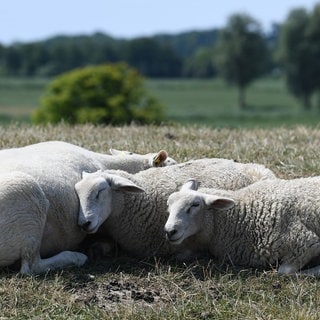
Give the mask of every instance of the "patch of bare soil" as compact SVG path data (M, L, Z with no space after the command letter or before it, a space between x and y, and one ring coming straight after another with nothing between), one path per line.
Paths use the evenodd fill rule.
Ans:
M94 304L98 307L107 310L113 309L117 306L126 306L134 303L142 306L149 305L157 305L167 303L176 299L174 292L170 293L162 287L157 287L157 285L146 279L141 278L129 279L112 279L104 281L95 281L93 276L91 281L83 282L80 286L75 284L69 284L69 289L75 296L75 302L81 304L90 305Z

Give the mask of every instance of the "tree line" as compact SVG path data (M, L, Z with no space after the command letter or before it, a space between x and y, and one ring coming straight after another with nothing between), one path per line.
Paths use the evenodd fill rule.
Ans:
M259 21L246 14L234 14L228 20L225 27L211 30L187 32L175 35L156 35L152 37L129 39L117 39L102 33L98 33L88 36L83 35L70 37L64 36L58 36L42 41L27 43L17 43L7 46L0 44L0 75L11 76L31 76L51 77L79 67L124 61L147 77L164 78L180 77L209 78L221 76L228 82L237 86L239 90L239 107L246 108L245 90L250 83L261 75L280 74L285 76L290 91L300 99L305 109L310 109L313 94L319 92L320 85L320 3L310 12L303 8L294 9L288 13L287 19L280 24L275 24L269 32L263 32Z
M201 52L211 49L216 42L218 30L214 30L199 32L188 32L180 35L147 37L128 40L122 39L116 39L100 32L89 36L58 36L42 41L30 43L15 43L9 46L0 45L0 74L14 76L54 76L78 67L124 61L139 70L140 73L148 77L164 77L168 78L177 77L211 77L215 75L212 70L204 70L200 73L193 71L190 65L190 61ZM202 57L212 64L212 56Z

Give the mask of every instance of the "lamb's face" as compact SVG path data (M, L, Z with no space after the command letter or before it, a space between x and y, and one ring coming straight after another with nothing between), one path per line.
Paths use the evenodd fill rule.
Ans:
M168 206L169 216L165 226L164 230L166 234L166 238L173 244L178 244L182 243L185 239L195 234L200 231L201 227L201 218L202 212L204 208L204 203L202 198L195 191L185 192L181 191L172 194L168 199Z
M198 183L194 180L190 180L182 186L181 190L170 195L168 199L168 206L169 216L164 229L167 239L173 244L179 244L189 237L195 235L207 227L205 216L208 212L213 215L215 210L227 210L234 206L234 202L233 199L204 193L197 191Z
M115 174L108 174L107 171L104 172L98 171L94 173L83 173L83 179L75 185L75 189L79 198L80 206L78 221L78 225L85 231L89 233L95 233L101 225L113 212L113 205L112 200L114 191L131 192L136 192L140 193L145 191L144 190L129 180Z
M78 219L78 225L85 231L89 233L95 233L104 221L108 218L111 213L112 209L112 190L106 179L100 175L100 171L99 173L86 174L84 173L83 179L75 185L75 188L79 198L80 203L80 207Z

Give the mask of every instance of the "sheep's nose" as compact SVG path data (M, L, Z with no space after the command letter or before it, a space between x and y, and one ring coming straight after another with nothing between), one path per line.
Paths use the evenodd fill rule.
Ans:
M89 227L90 227L91 223L92 222L88 221L87 222L82 225L81 224L81 229L84 231L88 231Z
M177 231L176 229L173 229L169 230L165 230L166 238L168 240L170 240L174 235L175 233L176 235Z

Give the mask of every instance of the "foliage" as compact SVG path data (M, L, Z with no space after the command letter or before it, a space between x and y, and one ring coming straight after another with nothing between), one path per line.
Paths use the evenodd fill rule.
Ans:
M310 65L310 68L313 68L313 72L311 75L316 83L314 92L317 92L319 95L320 89L320 2L314 8L311 13L307 31L307 36L309 40L309 44L311 47L311 59L313 60L308 61L308 65ZM320 110L320 99L318 102L318 107Z
M289 90L296 96L302 100L304 105L305 109L310 109L311 105L311 96L316 87L317 79L315 71L315 62L316 57L314 54L313 46L307 36L307 33L310 17L305 9L296 9L291 11L287 19L282 27L281 32L278 55L284 69Z
M0 75L11 76L26 76L30 77L39 76L54 76L76 68L92 65L124 61L137 69L143 75L149 77L184 77L188 69L188 77L198 77L197 67L190 68L190 60L196 59L198 65L198 50L212 50L216 43L219 30L214 28L209 30L185 32L173 35L162 34L145 38L123 39L118 39L102 33L97 33L90 35L66 36L58 36L40 41L29 43L15 43L8 46L0 46ZM267 33L265 40L276 44L277 38L270 38ZM208 59L206 63L212 63Z
M245 89L251 82L264 73L267 59L267 48L263 36L261 28L258 22L246 14L238 14L230 17L226 27L221 30L216 50L216 63L218 70L223 78L230 84L235 84L239 90L239 107L243 109L246 105L244 93Z
M211 47L202 47L197 50L190 58L187 58L182 72L185 77L207 78L211 78L216 76L216 68L213 60L214 52L213 46Z
M302 103L305 110L310 110L312 106L311 100L314 93L320 90L320 35L319 31L320 25L320 5L318 3L310 13L303 8L291 10L287 18L282 27L279 42L279 48L277 54L285 74L288 87L291 93L297 97Z
M149 95L144 87L142 78L135 69L130 68L124 63L97 66L93 66L75 70L64 74L58 77L48 85L40 108L36 110L33 116L34 123L56 123L62 120L71 123L82 123L89 122L97 124L118 124L129 123L133 121L140 123L160 123L163 119L163 108L157 100Z
M181 73L181 60L178 56L169 45L160 43L150 38L137 38L127 43L124 52L125 59L129 64L137 69L141 73L150 77L154 77L158 78L165 77L179 77Z
M54 76L76 68L94 64L101 64L125 61L145 76L152 77L181 77L184 60L188 56L190 51L194 51L201 47L210 46L214 43L216 37L217 29L200 32L189 32L182 35L172 36L157 36L145 38L138 38L130 40L120 39L115 39L107 35L100 33L96 33L90 36L58 36L43 41L28 43L16 43L9 46L0 46L0 74L12 76Z
M173 48L173 49L180 57L187 58L195 54L198 49L212 47L217 41L219 29L208 29L210 30L184 32L177 34L172 35L166 34L155 35L154 38L155 40L168 45Z

